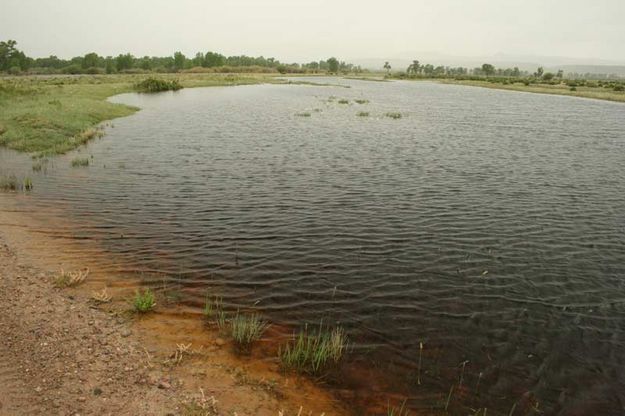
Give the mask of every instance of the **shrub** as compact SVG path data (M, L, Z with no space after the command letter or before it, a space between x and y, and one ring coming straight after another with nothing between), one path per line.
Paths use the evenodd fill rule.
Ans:
M338 327L331 331L321 328L315 333L308 333L307 330L301 331L298 336L288 343L284 349L280 348L279 357L284 368L298 370L296 371L317 375L327 370L330 364L338 364L346 351L348 342L345 334L342 328Z
M625 86L621 85L618 85L614 87L614 91L619 92L621 92L625 91Z
M142 293L139 291L136 292L135 297L133 301L134 310L140 313L146 313L152 310L156 305L155 301L155 297L153 293L150 289L147 289Z
M149 93L159 92L172 90L173 91L179 90L183 88L181 84L177 80L173 80L169 81L157 78L148 78L144 80L135 84L135 89L140 92Z

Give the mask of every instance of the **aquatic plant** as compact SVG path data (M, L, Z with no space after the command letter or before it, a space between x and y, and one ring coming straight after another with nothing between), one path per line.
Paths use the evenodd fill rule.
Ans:
M33 185L32 181L30 177L26 177L23 182L23 189L27 191L29 191L33 189Z
M14 175L4 175L0 176L0 189L4 190L5 191L14 191L19 189L19 183L17 177Z
M135 84L135 89L140 92L148 93L152 93L171 90L175 91L183 88L177 79L167 80L156 78L151 77Z
M137 291L134 298L133 303L134 308L136 312L142 313L146 313L152 310L156 306L154 293L149 289L145 289L144 292Z
M345 99L339 99L338 102L338 104L349 104L349 100Z
M242 352L248 352L254 342L260 339L268 326L268 323L261 318L258 314L240 314L238 312L230 322L230 334L238 350Z
M347 349L348 341L343 329L338 327L330 331L320 327L318 331L311 333L306 329L301 332L283 348L281 347L279 351L279 355L282 365L285 369L292 369L301 372L317 375L327 370L329 365L339 363L343 357Z
M59 288L72 287L76 286L83 282L87 277L89 273L89 268L85 268L80 270L74 271L64 271L62 268L60 272L55 278L54 281L54 285Z
M299 117L311 117L311 113L309 112L302 112L300 113L296 113L295 115Z
M363 99L355 99L357 100L353 100L358 104L365 104L369 103L369 100Z
M74 167L85 167L89 166L90 162L89 158L74 158L71 162L71 166Z
M367 117L371 114L368 112L364 112L362 111L357 113L357 116L362 117Z
M388 112L384 115L387 117L394 119L398 119L402 118L402 114L397 112Z
M404 400L401 405L400 407L391 407L389 403L387 406L387 416L407 416L409 415L408 408L407 410L405 406L406 404L406 400Z

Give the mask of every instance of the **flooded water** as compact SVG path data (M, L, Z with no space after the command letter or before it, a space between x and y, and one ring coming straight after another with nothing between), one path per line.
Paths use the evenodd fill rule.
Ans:
M413 409L443 409L448 398L455 414L467 414L468 409L488 408L490 414L543 414L554 415L623 414L625 401L625 114L625 104L418 82L374 82L334 80L351 88L298 85L273 85L187 89L174 93L116 96L114 100L143 108L136 115L114 121L103 138L72 154L53 159L45 172L32 174L30 158L0 149L0 171L31 175L36 188L27 198L1 194L0 209L16 209L30 215L58 211L71 222L71 229L51 224L48 233L82 241L86 250L96 246L129 272L158 273L182 286L185 301L200 308L206 287L217 288L233 307L254 305L274 321L289 325L336 321L347 328L354 347L341 389L360 396L406 398ZM90 168L70 168L68 162L77 155L93 157ZM389 111L402 113L400 120L384 117Z

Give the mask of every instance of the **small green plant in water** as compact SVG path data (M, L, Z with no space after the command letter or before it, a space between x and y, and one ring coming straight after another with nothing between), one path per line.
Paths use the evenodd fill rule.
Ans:
M16 176L14 175L2 175L4 176L0 176L0 189L4 190L5 191L15 191L19 189L19 184Z
M349 104L349 100L345 99L339 99L338 102L340 104Z
M155 301L155 297L153 293L150 289L145 289L144 292L137 291L134 298L133 303L134 308L136 312L141 313L146 313L152 310L156 305Z
M230 326L231 336L238 350L242 352L249 352L253 343L261 338L268 326L267 322L261 319L261 317L257 314L239 314L238 312L230 322Z
M385 116L394 119L400 119L402 118L402 114L397 112L389 112L385 114Z
M311 117L311 113L309 112L302 112L300 113L296 113L295 115L299 117Z
M32 181L30 177L26 177L24 180L23 184L23 188L25 191L29 191L33 189L33 185Z
M314 375L318 375L329 369L329 365L336 365L340 362L346 351L348 343L347 338L343 329L339 327L332 330L325 330L321 326L318 331L310 334L306 329L302 331L290 342L283 348L279 349L279 357L284 368Z
M358 104L365 104L369 103L369 100L363 99L355 99L357 100L353 100Z
M74 158L71 162L71 166L74 167L85 167L89 166L90 162L89 158Z
M368 112L361 112L363 111L357 113L358 118L359 117L367 117L371 114Z

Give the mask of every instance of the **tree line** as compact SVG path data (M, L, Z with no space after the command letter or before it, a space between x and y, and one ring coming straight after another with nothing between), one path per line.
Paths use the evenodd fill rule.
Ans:
M304 63L283 63L274 58L256 57L243 55L235 56L227 56L212 51L195 53L191 58L178 51L171 56L160 57L154 56L137 57L129 53L112 56L101 56L94 52L68 59L63 59L53 55L45 58L30 58L17 48L17 42L13 40L0 42L0 71L12 74L30 73L35 74L54 74L58 73L73 74L103 74L145 72L175 72L184 71L229 72L235 69L253 72L306 73L354 73L363 72L362 68L339 60L334 57L323 60Z

